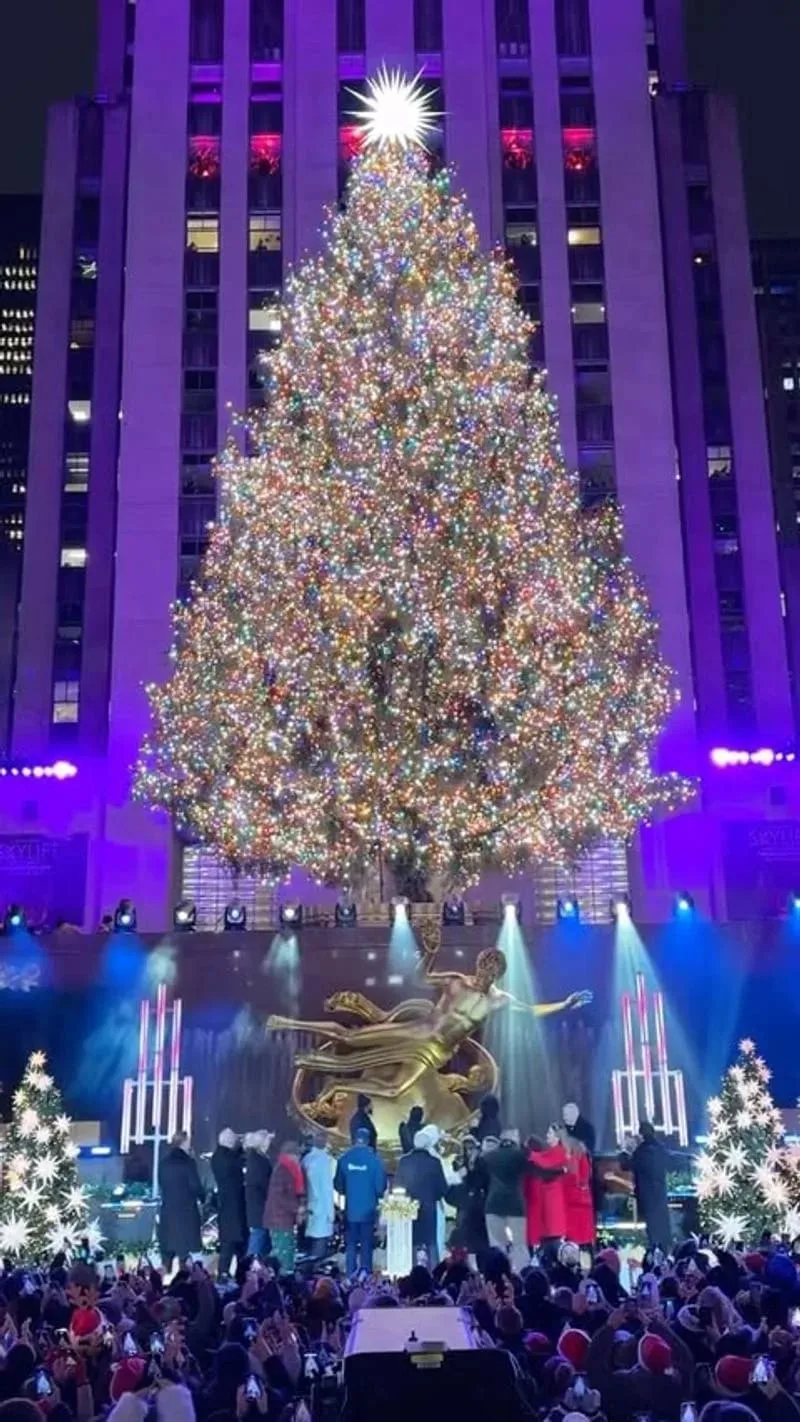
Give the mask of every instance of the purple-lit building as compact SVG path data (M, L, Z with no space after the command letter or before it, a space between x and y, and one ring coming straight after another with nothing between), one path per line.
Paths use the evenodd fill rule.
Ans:
M160 929L183 888L201 898L214 873L195 849L185 856L165 824L129 802L130 771L147 718L144 684L165 675L171 603L195 571L215 509L210 460L229 430L231 412L261 400L256 353L279 338L277 300L284 271L317 244L321 210L341 192L352 142L352 90L383 62L423 73L443 114L441 144L465 188L485 243L504 243L518 265L523 303L541 322L535 355L558 396L563 448L580 473L586 504L617 497L623 507L629 549L648 586L683 699L660 747L660 764L700 776L695 809L644 832L629 856L608 846L579 875L579 891L602 905L628 883L640 919L668 917L677 888L718 919L774 909L800 842L794 762L712 770L708 754L713 745L791 747L795 733L735 114L727 101L687 86L679 0L169 0L101 0L97 95L52 110L48 136L33 401L32 446L14 721L14 754L27 760L69 756L81 773L26 802L31 834L86 839L85 923L130 894L144 928ZM542 868L528 886L538 914L550 914L564 878ZM2 831L15 831L19 805L8 803Z

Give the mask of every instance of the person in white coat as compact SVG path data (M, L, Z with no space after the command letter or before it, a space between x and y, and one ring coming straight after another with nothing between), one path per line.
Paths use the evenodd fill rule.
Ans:
M333 1181L335 1164L324 1137L314 1137L311 1147L305 1155L302 1162L307 1185L307 1202L306 1237L311 1258L320 1258L326 1254L334 1230L334 1196Z

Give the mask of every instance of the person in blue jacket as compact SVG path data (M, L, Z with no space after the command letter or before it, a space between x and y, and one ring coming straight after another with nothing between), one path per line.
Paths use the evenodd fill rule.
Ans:
M356 1131L354 1144L339 1158L334 1183L335 1191L344 1197L346 1228L346 1266L348 1275L354 1275L358 1267L367 1272L371 1271L376 1218L379 1202L386 1189L386 1174L379 1156L369 1145L369 1132L363 1128Z

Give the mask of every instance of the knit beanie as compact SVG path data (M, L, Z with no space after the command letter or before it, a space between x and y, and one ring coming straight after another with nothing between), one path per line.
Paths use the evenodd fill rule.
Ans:
M732 1355L725 1355L717 1362L714 1373L715 1381L720 1391L729 1396L736 1396L747 1392L749 1388L752 1363L750 1359Z
M621 1260L615 1248L607 1247L599 1252L596 1257L595 1264L603 1264L610 1268L618 1277L621 1269Z
M591 1339L583 1330L568 1328L562 1333L558 1343L558 1352L578 1371L584 1371Z
M673 1361L672 1349L669 1343L657 1334L645 1332L639 1341L638 1350L638 1359L640 1367L651 1373L658 1374L664 1374L672 1367Z
M141 1387L145 1374L147 1364L143 1357L132 1356L124 1359L113 1369L109 1391L112 1402L117 1402L123 1394L135 1392Z

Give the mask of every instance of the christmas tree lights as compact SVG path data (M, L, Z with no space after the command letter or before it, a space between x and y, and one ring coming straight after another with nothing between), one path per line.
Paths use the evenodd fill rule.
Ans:
M719 1096L711 1098L707 1104L709 1119L709 1136L705 1152L696 1161L701 1220L704 1230L727 1247L735 1242L757 1243L764 1230L790 1233L793 1239L800 1231L800 1217L794 1207L797 1195L791 1153L784 1147L782 1118L767 1089L771 1073L750 1039L741 1041L737 1061L725 1074Z
M538 858L570 860L601 837L626 838L656 810L675 806L689 791L676 777L654 774L649 755L676 699L645 593L623 551L621 518L613 508L583 514L577 481L559 451L555 405L528 366L531 323L517 304L514 272L498 254L482 254L475 225L446 171L431 174L425 154L411 140L426 128L415 99L392 93L397 135L372 106L365 152L354 161L345 210L328 217L321 252L289 278L284 296L282 345L267 359L267 408L248 425L248 455L230 446L218 461L220 513L191 603L176 610L171 676L149 691L153 721L138 764L137 794L229 860L278 879L297 863L321 881L356 884L379 855L402 877L439 875L462 888L490 865L512 870Z
M58 1252L73 1253L85 1238L93 1248L101 1241L97 1221L89 1222L87 1193L78 1181L75 1162L78 1152L70 1137L70 1119L63 1112L60 1094L47 1070L44 1052L32 1053L22 1082L13 1099L13 1114L5 1144L3 1193L0 1199L0 1254L23 1260L49 1259Z

